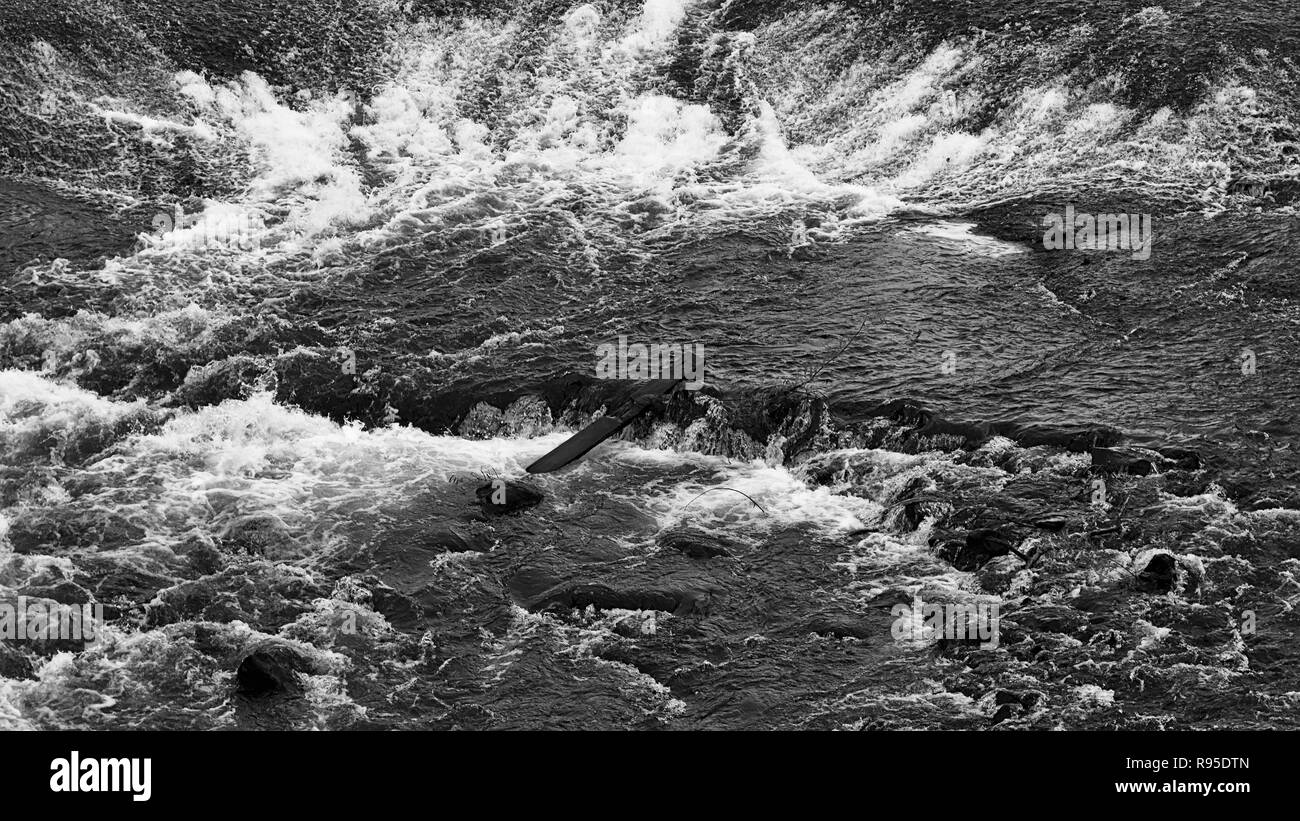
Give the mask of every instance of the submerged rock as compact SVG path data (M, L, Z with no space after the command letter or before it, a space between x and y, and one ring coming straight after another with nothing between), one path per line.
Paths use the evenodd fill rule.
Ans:
M1034 604L1011 612L1004 617L1021 628L1039 633L1057 633L1069 635L1077 635L1086 631L1089 625L1088 616L1072 607L1055 604Z
M707 615L712 601L712 592L701 589L659 589L637 588L617 589L601 583L569 583L543 593L528 604L528 609L533 612L555 609L583 609L590 606L598 610L620 609L625 610L657 610L680 616L689 615Z
M537 601L546 593L558 587L563 581L550 569L535 567L525 567L514 573L506 582L506 587L514 601L522 606L530 606Z
M1155 472L1156 468L1163 460L1158 453L1139 448L1096 447L1091 450L1093 472L1108 474L1124 474L1144 476Z
M1095 447L1091 449L1092 472L1106 474L1124 474L1144 476L1157 472L1176 470L1195 471L1201 467L1200 454L1184 448L1168 447L1155 450L1138 447L1116 447Z
M300 547L295 536L287 524L272 513L256 513L239 517L230 523L220 534L222 548L231 551L241 551L249 554L274 558L288 556L300 552Z
M1010 538L997 529L980 529L967 532L964 542L948 542L940 548L940 554L949 560L956 569L964 571L977 571L992 559L1012 553L1014 547Z
M311 609L312 600L329 595L329 590L315 581L308 572L290 565L278 565L265 562L255 562L244 565L231 567L203 578L181 582L159 591L145 607L145 624L152 628L185 621L242 622L265 632L275 632Z
M420 538L416 544L421 550L438 554L449 552L485 552L490 550L492 546L491 540L478 533L468 532L449 525L443 525L432 528Z
M694 559L706 559L731 556L730 544L719 537L707 533L699 529L687 527L667 529L656 538L658 546L676 550Z
M891 629L895 619L894 614L878 609L872 609L863 613L840 610L831 610L814 613L794 624L793 632L801 634L813 634L824 637L840 639L850 638L875 644L887 644L893 641Z
M544 499L544 493L526 484L502 480L495 480L478 488L476 495L483 510L490 515L499 515L516 513L535 506Z

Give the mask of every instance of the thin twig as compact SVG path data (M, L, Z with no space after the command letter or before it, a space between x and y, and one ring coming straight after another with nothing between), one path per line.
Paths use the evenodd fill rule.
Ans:
M707 489L688 502L682 509L683 511L691 505L695 501L709 492L716 490L726 490L738 493L746 498L767 515L771 514L751 497L743 492L729 487L721 486Z
M810 383L817 379L822 371L846 351L849 347L861 334L865 328L868 320L864 318L855 332L829 357L820 364L804 381L794 385L787 389L786 394L803 388Z

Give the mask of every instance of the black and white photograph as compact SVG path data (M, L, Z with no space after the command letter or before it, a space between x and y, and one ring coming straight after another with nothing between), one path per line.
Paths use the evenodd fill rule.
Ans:
M358 759L408 743L434 761L520 743L541 759L640 739L709 770L711 738L737 751L772 738L851 753L890 779L889 746L943 739L1007 782L1038 780L1003 768L1065 738L1075 753L1100 744L1080 800L1137 792L1189 794L1220 810L1240 806L1271 757L1250 745L1300 725L1300 4L1274 0L0 0L0 726L7 759L23 759L46 806L76 800L136 808L180 792L176 755L227 757L207 740L273 759L328 755L342 737Z

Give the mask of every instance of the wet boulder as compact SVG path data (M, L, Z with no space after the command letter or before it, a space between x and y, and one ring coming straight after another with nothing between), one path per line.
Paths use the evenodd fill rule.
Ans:
M1178 572L1177 561L1172 554L1162 551L1154 551L1147 555L1141 555L1135 561L1134 569L1135 573L1134 580L1136 587L1143 592L1161 594L1173 591L1178 584Z
M1174 640L1166 643L1180 649L1187 646L1200 648L1215 652L1235 643L1241 624L1240 617L1216 604L1208 605L1176 599L1163 598L1153 603L1145 616L1146 621L1158 628L1170 628Z
M89 591L83 587L69 580L62 580L48 585L34 585L21 588L19 592L22 596L48 599L67 605L78 605L91 603L93 598Z
M815 613L800 620L794 625L793 632L800 635L813 634L824 637L842 639L849 638L873 644L887 644L893 642L892 628L895 618L891 612L876 608L870 608L865 612L856 612L834 609Z
M938 511L939 506L934 499L926 495L934 489L932 481L925 477L916 477L909 481L894 504L901 508L899 525L902 532L914 532L925 519Z
M1033 709L1044 700L1046 694L1036 690L1030 690L1019 693L1007 690L997 690L994 694L994 701L996 705L1014 704L1029 709Z
M478 488L476 494L480 505L485 513L492 515L514 514L535 506L543 500L544 496L541 491L527 484L503 480L495 480Z
M245 355L237 355L229 358L191 367L183 382L174 392L171 400L172 404L195 408L219 404L228 399L245 400L261 387L275 387L275 373L272 365L264 359Z
M20 513L11 520L8 537L14 551L20 554L51 553L78 548L105 550L135 544L145 537L145 530L121 515L101 510L62 512L57 516L36 512L26 515Z
M1072 452L1085 452L1094 447L1111 445L1119 441L1121 437L1118 431L1102 426L1089 425L1075 426L1049 426L1032 424L1024 425L1017 423L998 423L993 425L993 433L1012 439L1023 448L1044 446L1066 450Z
M997 707L996 711L990 720L991 725L995 725L1012 718L1016 718L1023 713L1023 708L1017 703L1005 703Z
M663 220L673 212L673 206L661 198L652 196L646 196L626 204L623 208L629 217L623 222L625 226L630 228L647 229L661 224Z
M147 605L145 611L145 625L152 628L174 623L190 618L201 618L211 621L224 623L243 619L245 615L232 597L222 597L212 581L205 580L184 582L160 592L155 600Z
M904 587L891 587L877 594L866 601L866 606L870 608L890 610L897 605L902 604L910 606L915 599L915 593Z
M1045 695L1041 692L1032 690L1021 693L1005 690L997 690L992 695L993 706L995 711L991 719L991 724L998 724L1006 720L1019 717L1031 711L1043 701Z
M326 340L304 340L297 349L276 358L274 369L277 402L296 405L311 412L322 414L339 421L352 419L375 425L386 424L389 402L399 403L401 398L393 395L390 383L383 379L367 380L365 387L358 384L357 374L348 372L342 365L338 349L323 344ZM355 369L364 374L369 356L365 351L354 351L359 363ZM416 422L403 415L403 421Z
M315 672L311 659L303 652L290 645L272 641L268 641L256 646L244 655L236 671L236 679L239 693L250 697L293 696L301 695L304 690L304 678Z
M97 602L103 605L105 617L110 620L129 615L140 615L146 606L159 592L173 585L176 581L163 567L151 568L127 563L109 556L84 555L78 558L78 568L77 581L89 591Z
M1200 455L1196 452L1188 449L1176 447L1160 447L1158 451L1171 468L1193 471L1202 467L1202 461Z
M0 640L0 678L21 679L30 677L34 671L33 665L26 655L16 647Z
M530 438L549 432L554 428L553 414L543 398L531 395L527 395L515 400L504 410L503 425L505 435Z
M500 409L486 402L479 402L466 414L457 427L457 433L465 438L474 439L488 439L500 434L504 426L504 414Z
M424 611L415 601L408 596L380 582L376 582L372 587L372 599L371 604L374 610L385 618L391 626L398 630L409 631L418 629L423 626Z
M989 423L983 422L968 422L944 419L938 416L931 416L927 422L915 430L915 435L919 438L933 439L944 438L959 442L963 448L970 449L976 448L989 440L994 433Z
M1070 604L1078 610L1101 617L1114 613L1122 612L1130 597L1125 591L1109 587L1083 586L1069 600Z
M145 607L145 624L153 628L185 621L229 622L238 620L264 631L274 631L295 620L303 613L309 611L313 600L329 595L328 589L317 583L309 573L292 565L282 565L265 562L253 562L233 567L199 579L180 582L159 591Z
M814 454L801 464L801 469L808 480L820 486L828 486L846 482L852 485L862 482L865 478L875 473L879 467L878 463L869 452L841 453L820 453Z
M1262 177L1246 174L1237 176L1229 180L1228 189L1231 194L1258 199L1264 198L1268 191L1268 182Z
M239 551L270 558L286 558L301 553L301 548L288 525L277 516L270 513L256 513L238 517L229 523L221 534L221 544L224 549L234 552Z
M1012 622L1021 628L1040 633L1056 633L1070 635L1081 633L1088 629L1090 621L1087 615L1070 606L1051 604L1037 604L1018 609L1004 616L1004 620Z
M226 564L220 551L215 546L205 543L195 543L189 545L189 549L184 553L189 571L199 576L209 575L219 572Z
M983 565L977 572L977 577L982 588L989 593L1001 594L1006 592L1010 587L1016 575L1026 566L1018 557L1009 554L1004 556L994 558Z
M978 570L992 559L1012 553L1014 549L1012 537L998 529L980 529L969 531L963 541L948 541L939 548L940 555L951 563L956 569L968 572Z

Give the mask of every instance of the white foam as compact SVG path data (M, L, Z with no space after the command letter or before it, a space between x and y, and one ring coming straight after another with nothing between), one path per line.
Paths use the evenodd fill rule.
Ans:
M628 106L628 128L609 160L598 163L616 172L626 183L648 187L671 181L672 175L715 159L720 149L728 140L717 118L706 106L686 103L664 95L649 94L634 99Z
M933 237L953 243L966 252L987 256L1003 256L1011 254L1026 253L1030 250L1022 245L974 233L975 223L954 221L939 221L917 226L909 226L909 231Z
M663 529L685 522L713 526L742 524L759 528L809 524L830 531L847 531L864 528L878 519L882 509L878 503L856 496L835 494L828 487L811 487L784 467L772 467L758 460L750 462L733 462L724 458L693 453L624 448L612 458L640 464L689 464L698 471L709 471L708 479L693 478L658 492L643 502Z
M634 54L664 46L685 15L690 0L645 0L638 24L618 43L618 48L625 53Z
M249 193L256 202L281 201L291 192L299 205L289 220L308 234L318 233L333 225L356 224L368 216L367 201L361 190L360 175L344 158L348 123L356 105L346 93L312 100L300 112L281 102L265 79L255 73L245 71L238 81L213 86L191 72L180 72L175 78L182 92L209 116L217 119L251 144L259 162L259 172Z

